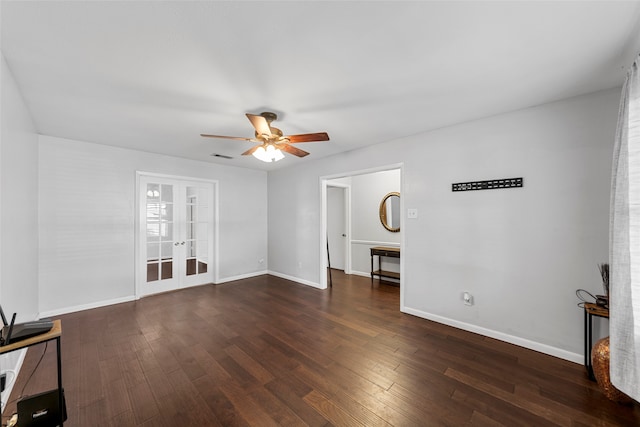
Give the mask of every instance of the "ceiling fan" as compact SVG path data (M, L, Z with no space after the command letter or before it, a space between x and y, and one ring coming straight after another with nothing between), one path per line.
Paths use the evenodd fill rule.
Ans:
M277 119L277 114L270 112L263 112L259 115L246 113L247 117L255 129L255 138L250 138L205 134L201 134L202 137L230 139L255 142L261 143L242 153L242 155L253 155L259 159L268 162L280 160L285 156L281 153L283 151L298 157L306 157L309 153L289 144L311 142L328 141L330 136L325 132L291 135L284 135L280 129L271 126L271 123Z

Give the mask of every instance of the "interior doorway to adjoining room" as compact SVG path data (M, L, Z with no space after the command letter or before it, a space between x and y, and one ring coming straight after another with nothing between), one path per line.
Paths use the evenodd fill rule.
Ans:
M321 209L322 214L321 227L321 256L320 283L328 285L327 265L330 259L332 269L343 269L345 273L371 277L371 263L370 248L378 246L397 247L403 249L403 215L400 214L400 232L392 232L381 223L380 206L383 199L390 193L400 193L400 213L403 212L402 185L402 164L390 166L321 178ZM402 295L402 278L403 262L401 257L397 259L384 259L384 269L397 272L401 277L397 281ZM345 224L340 223L344 218Z

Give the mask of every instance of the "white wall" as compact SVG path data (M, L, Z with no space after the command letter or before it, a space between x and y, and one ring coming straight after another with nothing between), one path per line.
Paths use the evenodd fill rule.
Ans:
M40 198L39 202L40 246L39 280L41 312L50 315L104 304L132 299L135 291L134 236L136 171L140 171L214 180L219 181L219 282L266 272L267 250L267 189L265 172L189 160L41 135L39 143L40 156L39 171Z
M351 240L352 266L353 273L369 276L371 267L370 248L376 246L385 246L400 247L401 232L390 232L382 226L379 216L379 206L383 198L390 192L400 192L400 169L356 175L352 177L351 182L352 242ZM399 263L397 259L382 258L383 270L399 272Z
M401 192L405 209L419 209L419 219L404 219L404 265L402 310L407 312L489 335L572 360L580 362L583 346L583 313L576 305L575 289L581 288L600 293L601 287L596 265L608 259L608 209L611 157L620 91L613 89L458 125L269 173L269 268L278 274L296 278L303 283L318 285L320 274L320 177L403 163L403 187ZM524 176L524 188L451 193L451 182ZM461 292L467 290L475 296L475 306L469 307L462 303Z
M36 131L32 120L5 59L0 53L0 230L0 302L8 317L14 312L18 313L16 321L28 321L38 317L38 295L37 276L38 254L37 248L38 240L37 206L38 182L38 155ZM25 352L13 352L0 357L0 371L17 370ZM12 382L2 395L2 409L11 392ZM14 375L9 375L8 380L13 379Z

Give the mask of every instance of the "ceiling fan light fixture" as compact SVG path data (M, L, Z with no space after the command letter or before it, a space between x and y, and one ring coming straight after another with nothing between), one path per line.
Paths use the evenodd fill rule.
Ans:
M260 146L252 153L254 157L264 162L271 162L278 161L284 158L284 154L278 149L271 144L267 144L265 149L265 146Z
M279 149L275 149L274 152L273 156L273 161L278 161L284 158L285 157L281 150Z
M309 133L305 134L285 135L280 129L270 126L272 122L277 119L277 114L269 112L264 112L259 115L245 113L255 130L255 137L251 138L206 134L199 134L203 137L229 139L245 141L258 142L259 144L242 153L243 156L248 155L252 155L258 159L265 162L273 162L281 160L285 157L283 151L294 156L301 158L310 154L308 152L289 144L329 141L329 135L325 132Z

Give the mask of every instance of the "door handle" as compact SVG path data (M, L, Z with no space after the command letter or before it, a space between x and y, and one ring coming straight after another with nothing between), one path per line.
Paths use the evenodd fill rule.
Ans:
M346 237L346 234L342 234L342 237Z
M183 241L179 244L181 245L185 245L185 241Z
M175 242L174 245L174 246L178 246L180 243L179 242Z

